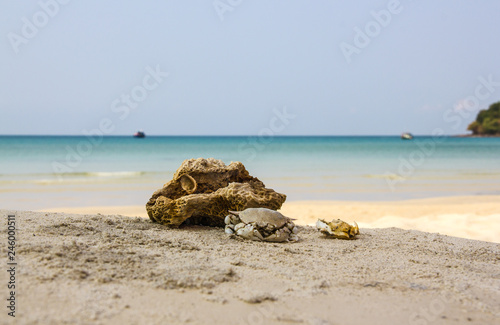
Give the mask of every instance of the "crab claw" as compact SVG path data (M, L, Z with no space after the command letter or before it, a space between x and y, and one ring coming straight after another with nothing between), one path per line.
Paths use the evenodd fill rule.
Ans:
M225 217L224 221L226 225L231 225L229 224L235 225L241 222L240 218L236 215L230 214Z
M353 220L354 225L351 230L350 234L351 234L353 238L354 236L359 234L359 228L356 222L354 221Z
M294 241L291 236L291 232L288 228L284 227L284 228L279 229L264 239L265 241L274 242L279 242Z
M264 239L260 233L260 232L255 229L254 229L253 225L249 224L248 224L243 227L237 229L235 228L236 231L236 235L240 236L240 237L252 240L259 241L263 241Z
M322 219L318 219L316 223L316 225L317 229L323 232L323 231L327 231L328 227L329 228L327 223Z

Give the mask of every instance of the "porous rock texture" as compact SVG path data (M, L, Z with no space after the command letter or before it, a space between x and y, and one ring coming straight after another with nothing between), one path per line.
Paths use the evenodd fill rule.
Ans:
M212 158L186 159L174 174L173 179L167 183L160 189L155 191L146 205L147 212L151 220L172 227L177 227L182 224L197 224L213 226L224 226L224 219L229 210L236 211L241 211L247 208L256 208L260 207L276 210L280 208L286 199L286 195L274 191L265 187L264 183L257 178L250 175L241 162L232 162L227 166L220 160Z

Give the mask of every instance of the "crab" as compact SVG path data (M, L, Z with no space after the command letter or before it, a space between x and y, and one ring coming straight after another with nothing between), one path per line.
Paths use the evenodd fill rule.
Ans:
M258 241L279 242L298 241L297 228L291 219L274 210L263 208L248 208L242 211L229 211L229 215L225 216L225 233L232 234L243 238Z
M359 227L355 221L353 226L339 219L335 219L330 222L328 222L322 219L318 219L316 223L316 227L323 233L332 236L336 238L345 239L352 239L359 234Z

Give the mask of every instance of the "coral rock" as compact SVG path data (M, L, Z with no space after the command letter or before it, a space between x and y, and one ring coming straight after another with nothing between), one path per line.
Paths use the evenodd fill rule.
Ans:
M226 166L221 160L197 158L184 161L174 175L172 180L167 183L160 189L155 191L146 205L147 212L152 221L174 227L184 224L199 224L213 226L225 226L224 219L229 210L239 211L249 208L256 208L261 207L275 210L279 209L286 199L286 195L278 193L271 189L265 188L264 183L257 178L251 176L241 162L233 162Z

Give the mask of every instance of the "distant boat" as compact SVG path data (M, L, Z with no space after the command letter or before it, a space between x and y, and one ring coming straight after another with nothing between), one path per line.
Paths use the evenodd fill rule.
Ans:
M139 131L137 131L133 136L136 138L143 138L145 137L145 133L141 130Z
M405 140L409 140L413 139L413 135L410 133L404 133L401 135L401 139Z

